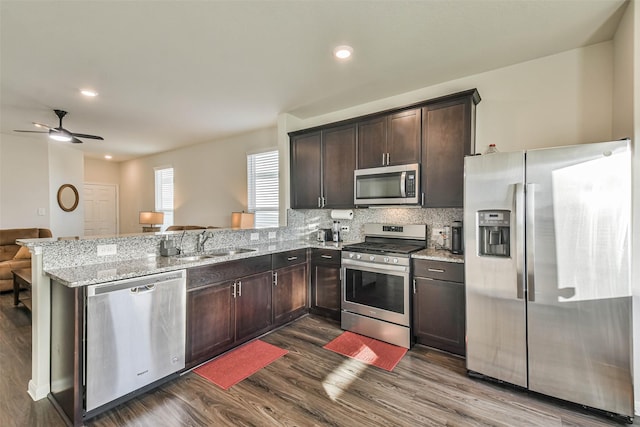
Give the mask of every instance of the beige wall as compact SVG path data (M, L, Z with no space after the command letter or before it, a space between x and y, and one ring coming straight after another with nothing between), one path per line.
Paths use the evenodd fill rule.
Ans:
M119 185L120 179L120 164L110 161L85 157L84 160L84 179L85 183L112 184Z
M49 190L48 138L17 135L7 135L3 134L0 138L0 228L29 228L33 227L50 228L49 215L50 211ZM44 209L44 215L38 215L38 209Z
M50 212L49 218L51 231L55 237L59 237L84 236L84 210L83 195L84 169L83 152L69 147L67 143L58 144L54 143L49 143L49 155L48 160L49 166L49 170ZM57 195L58 189L64 184L71 184L75 186L79 194L79 202L77 207L74 211L70 212L63 211L57 203Z
M120 167L120 207L121 233L139 232L138 211L154 209L154 167L172 166L174 170L174 200L175 224L229 227L231 211L247 210L247 185L246 154L277 147L276 127L259 130L212 142L192 146L122 163Z

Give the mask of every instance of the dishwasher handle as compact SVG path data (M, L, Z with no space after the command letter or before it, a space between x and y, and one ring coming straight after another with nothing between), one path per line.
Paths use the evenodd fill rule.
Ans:
M101 284L87 286L87 297L92 297L112 292L129 289L132 294L143 293L153 291L157 285L177 280L184 280L186 276L184 269L176 272L158 274L145 277L136 278Z

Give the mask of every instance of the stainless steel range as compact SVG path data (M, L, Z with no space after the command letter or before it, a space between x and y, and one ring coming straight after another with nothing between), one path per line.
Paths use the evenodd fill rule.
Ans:
M345 246L342 251L342 301L341 328L347 330L410 349L412 342L410 308L410 253L426 248L426 225L365 224L365 242Z

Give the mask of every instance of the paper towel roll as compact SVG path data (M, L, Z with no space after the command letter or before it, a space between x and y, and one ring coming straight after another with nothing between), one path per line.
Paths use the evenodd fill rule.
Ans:
M352 220L353 218L353 211L351 210L332 210L331 213L331 218L334 219L343 219Z

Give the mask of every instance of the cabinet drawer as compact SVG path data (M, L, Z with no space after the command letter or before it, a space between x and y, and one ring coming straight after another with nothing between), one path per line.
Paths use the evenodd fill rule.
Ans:
M312 249L311 256L311 261L315 263L319 263L335 265L339 266L341 263L341 250L323 249Z
M291 265L307 262L306 249L297 249L299 250L285 251L287 252L276 253L272 255L272 269L274 270Z
M458 282L464 283L464 264L440 261L424 260L414 259L414 277L424 277L447 281Z

